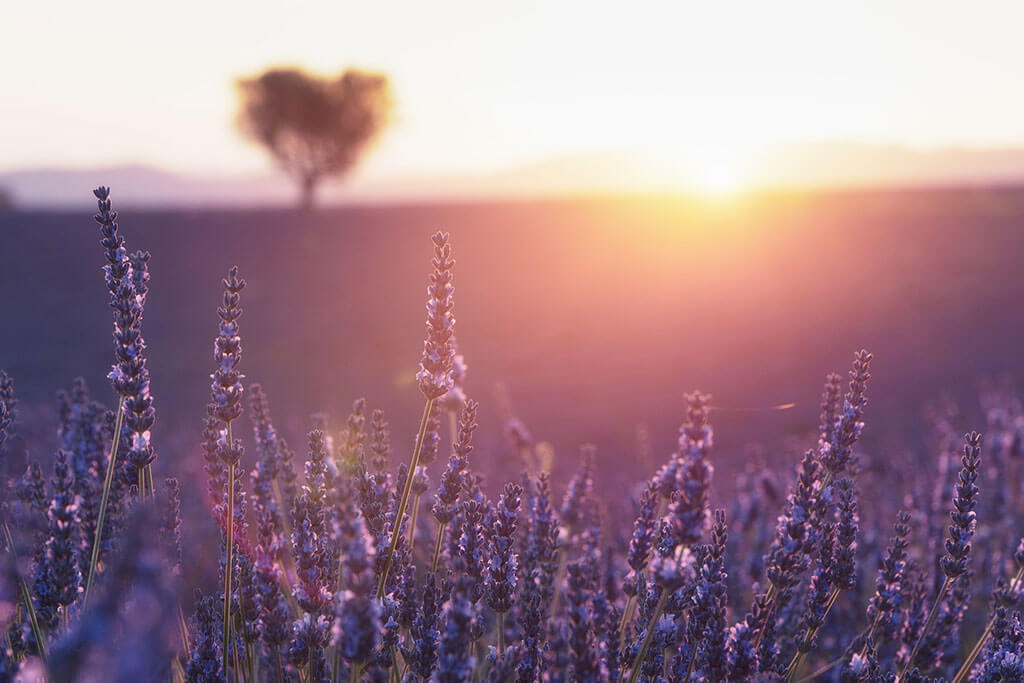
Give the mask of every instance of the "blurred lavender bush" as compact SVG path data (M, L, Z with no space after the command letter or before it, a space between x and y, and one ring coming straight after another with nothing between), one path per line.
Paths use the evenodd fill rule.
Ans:
M677 449L650 478L625 491L633 518L613 518L622 506L601 498L593 484L602 468L589 445L559 503L547 470L551 459L513 417L506 428L526 468L515 482L487 482L473 461L478 403L465 394L466 361L455 347L453 250L446 234L434 234L424 344L417 380L425 405L410 453L397 448L384 413L356 400L342 430L333 433L325 416L313 417L305 453L297 458L273 424L269 398L242 373L243 280L235 267L228 271L216 329L209 401L195 439L203 452L207 505L184 506L180 482L153 478L157 449L149 434L156 417L142 328L149 277L146 252L128 253L106 187L95 191L113 324L112 410L94 401L83 380L58 396L60 451L8 480L2 508L4 640L0 648L0 680L375 681L832 681L1024 681L1024 633L1019 612L1024 561L1018 502L1024 489L1024 408L1010 392L992 390L982 397L987 434L957 434L955 408L933 411L935 462L924 468L896 459L868 468L857 447L865 423L871 354L856 353L846 390L839 374L826 377L817 436L788 474L749 461L737 480L737 497L727 509L711 510L714 405L706 394L687 395ZM18 405L12 379L0 371L0 446L10 465Z

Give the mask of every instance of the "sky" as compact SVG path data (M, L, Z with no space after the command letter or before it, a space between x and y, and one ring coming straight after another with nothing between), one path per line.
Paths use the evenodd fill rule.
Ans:
M470 1L397 2L180 0L171 4L118 0L110 2L19 2L3 8L0 47L0 170L41 166L91 166L137 162L184 172L255 172L267 168L267 157L235 132L235 80L274 65L297 65L330 74L352 65L382 71L391 76L397 104L395 122L358 173L365 177L493 172L559 156L607 150L641 151L684 167L689 159L712 168L737 168L760 148L788 143L829 140L898 144L924 148L1024 146L1024 61L1020 41L1024 2L596 2L589 0L501 3Z

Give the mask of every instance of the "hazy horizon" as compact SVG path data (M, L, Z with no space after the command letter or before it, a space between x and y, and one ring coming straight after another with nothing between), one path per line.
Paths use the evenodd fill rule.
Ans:
M325 182L319 194L323 204L433 200L454 201L518 197L528 199L648 193L702 197L719 203L766 192L808 192L1024 185L1024 147L1000 149L951 148L928 151L892 145L821 142L773 147L748 163L748 179L740 185L714 185L715 180L679 174L678 169L650 156L626 151L592 152L555 156L532 163L480 174L410 174ZM179 172L146 163L130 164L32 167L0 171L0 188L22 209L83 207L91 201L87 188L98 183L113 185L122 204L145 207L202 206L274 206L294 204L295 190L288 177L271 167L244 172Z

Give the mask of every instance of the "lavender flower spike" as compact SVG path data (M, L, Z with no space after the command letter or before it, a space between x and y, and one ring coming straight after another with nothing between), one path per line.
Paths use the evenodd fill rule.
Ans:
M964 453L961 460L962 465L955 491L948 538L945 543L946 554L941 558L940 564L946 578L941 587L909 657L906 661L900 674L901 680L908 671L913 670L915 661L927 634L934 622L948 590L956 579L966 573L976 522L975 509L979 490L976 484L979 471L982 436L976 432L971 432L965 435Z
M241 443L232 438L232 422L242 414L243 375L237 369L242 350L238 321L242 314L240 295L246 284L244 280L238 277L238 267L230 268L228 275L223 281L224 287L223 306L218 309L219 323L219 333L214 342L215 371L211 376L211 403L213 407L213 416L224 424L223 439L217 443L220 456L226 467L226 503L224 520L226 531L224 586L222 665L224 672L228 671L229 654L231 638L231 611L233 575L235 571L234 549L236 521L236 472L242 453Z
M112 210L109 188L102 186L93 191L97 200L98 212L94 217L101 229L101 240L107 264L104 268L105 280L110 297L110 305L113 310L115 362L108 376L118 397L118 402L110 452L97 520L83 602L87 599L96 574L107 507L116 469L117 457L126 416L131 434L132 464L147 466L152 459L152 449L149 443L149 429L153 421L148 372L143 354L145 344L141 334L141 320L144 295L140 297L136 290L136 284L145 289L149 274L132 278L132 262L127 255L123 237L118 232L117 213ZM140 268L144 266L146 259L139 257Z
M493 512L492 526L487 529L490 557L485 573L484 594L488 606L498 614L497 633L499 655L504 649L504 614L511 609L516 587L516 577L518 566L518 556L515 550L515 537L518 521L518 514L523 488L517 484L507 483L498 504Z
M0 451L2 451L6 440L11 435L14 421L16 400L15 398L12 380L6 372L0 370Z
M447 467L441 478L432 511L439 526L434 553L433 568L435 572L446 529L455 514L455 508L463 487L469 456L473 449L472 438L476 429L477 403L471 399L466 401L459 417L458 435Z
M417 379L421 391L428 400L435 400L444 396L453 385L452 375L455 352L453 336L455 319L452 313L454 288L452 282L454 261L451 257L451 249L448 233L437 232L431 238L434 245L434 271L431 275L427 293L427 333Z

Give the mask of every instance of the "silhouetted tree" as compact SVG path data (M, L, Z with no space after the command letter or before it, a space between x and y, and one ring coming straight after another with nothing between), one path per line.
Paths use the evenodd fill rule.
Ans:
M254 77L240 80L238 84L241 100L240 127L245 134L266 147L280 167L299 183L303 208L313 205L316 184L325 177L342 175L352 167L387 122L391 106L390 86L387 76L350 69L334 77L323 77L292 68L274 68Z

